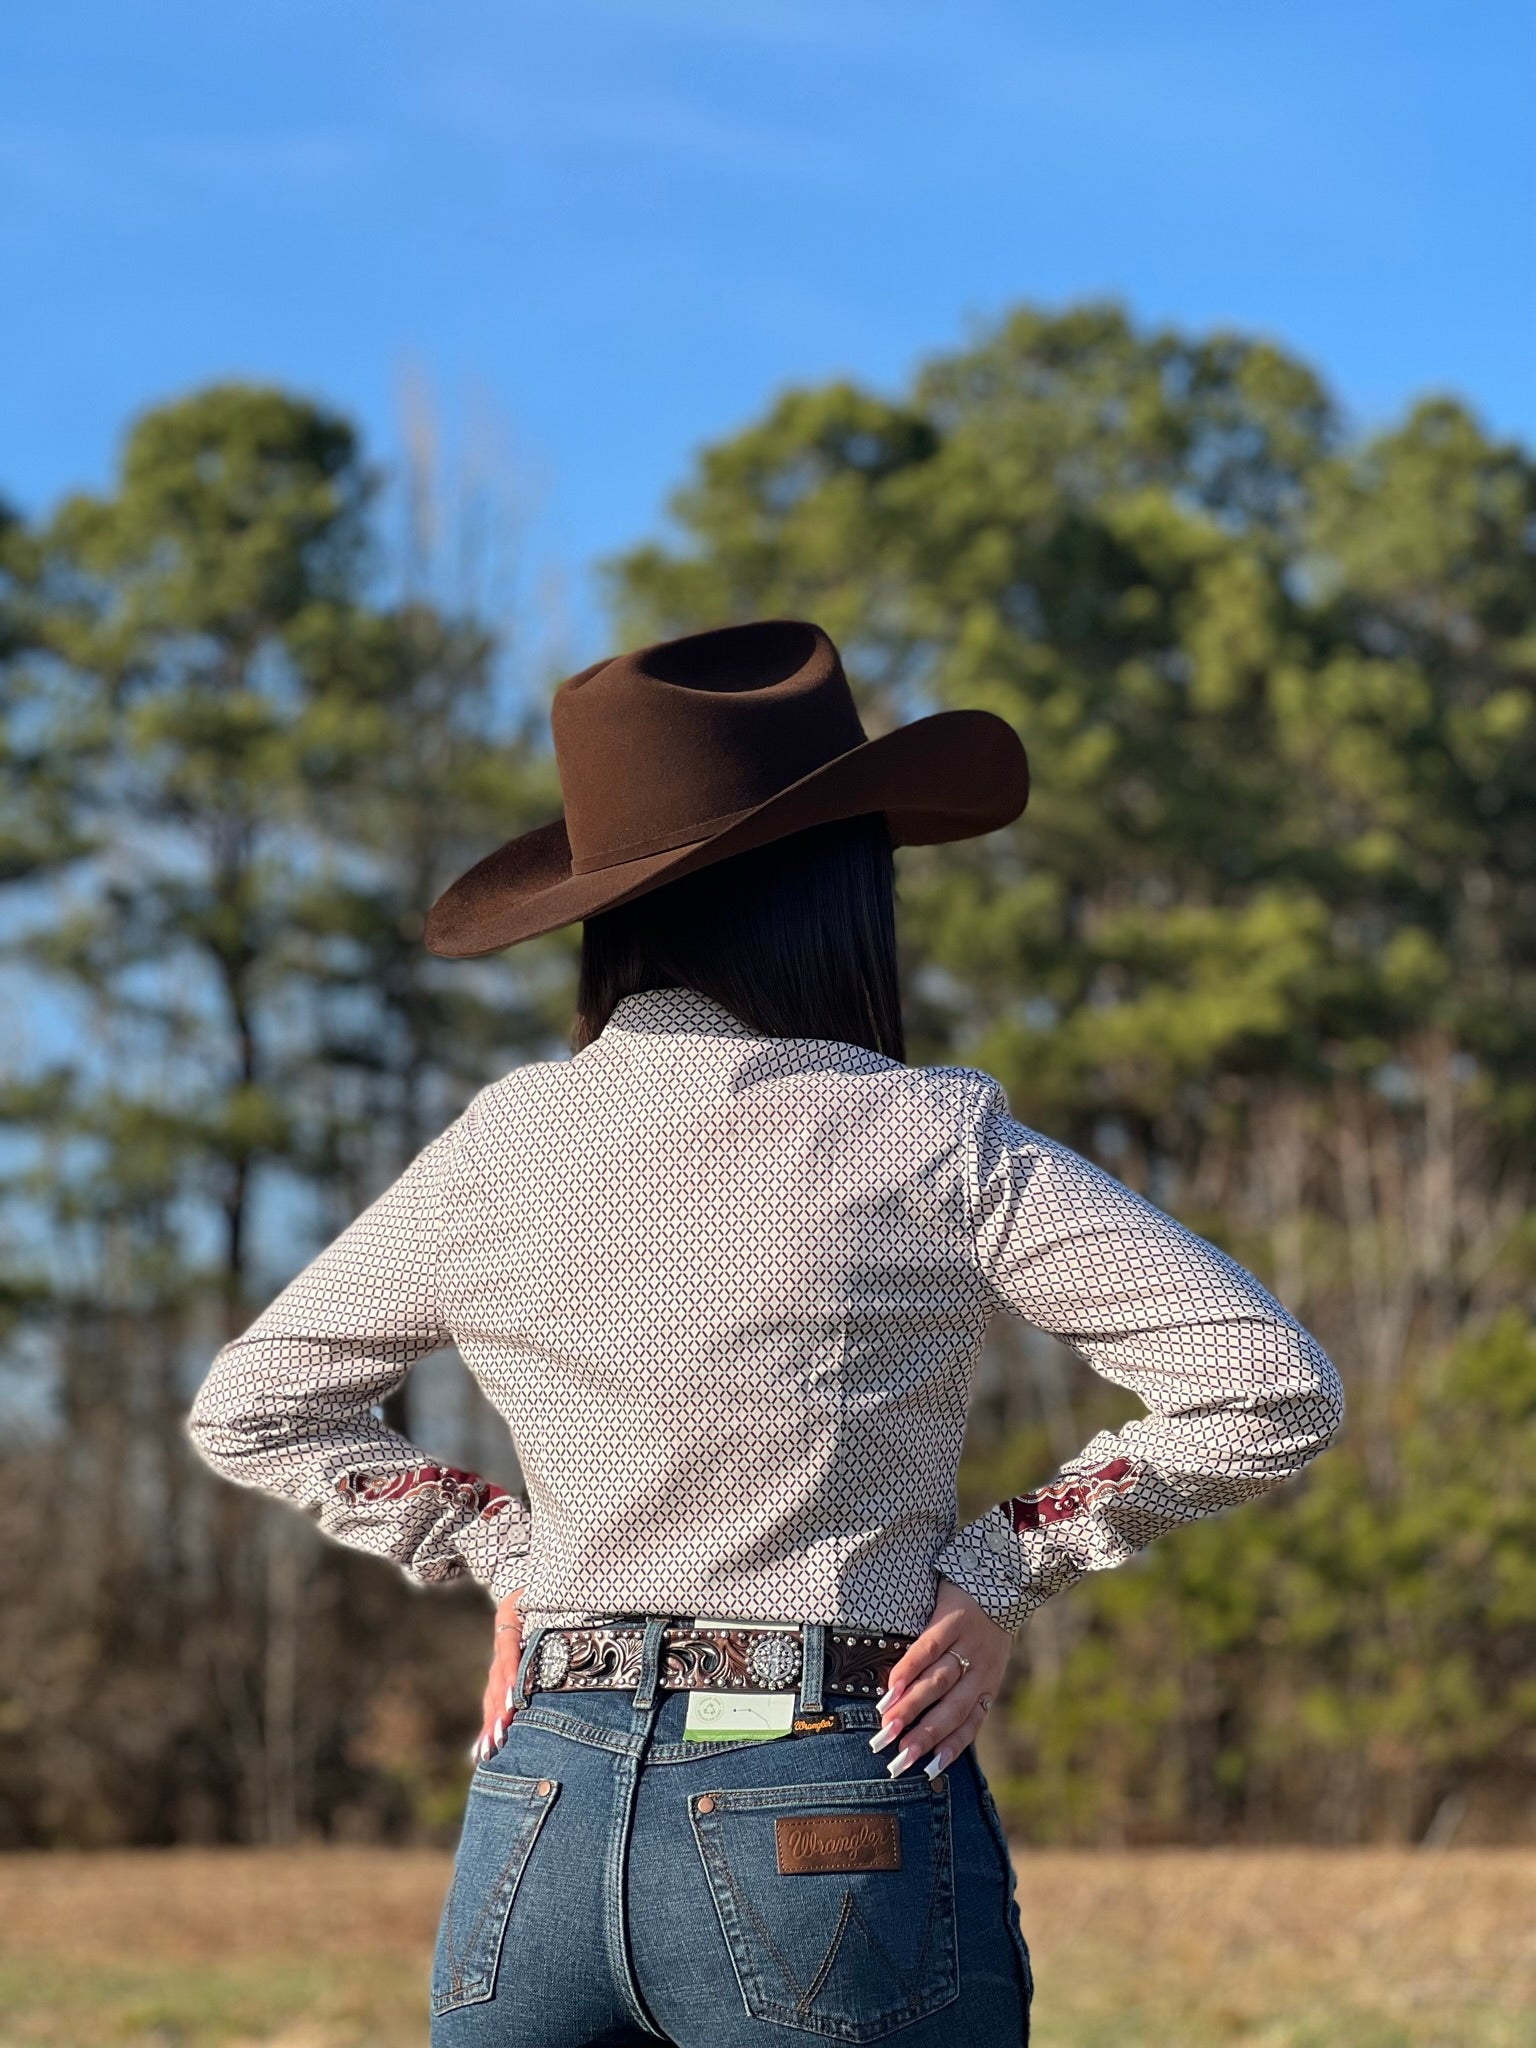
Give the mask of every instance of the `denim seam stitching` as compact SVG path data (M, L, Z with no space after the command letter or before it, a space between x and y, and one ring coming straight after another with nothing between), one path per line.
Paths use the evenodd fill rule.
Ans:
M545 1817L553 1804L553 1793L541 1809L524 1823L524 1840L515 1844L504 1865L498 1888L496 1911L492 1913L489 1901L477 1920L475 1930L476 1940L488 1914L493 1922L499 1918L500 1930L493 1945L493 1952L482 1975L485 1998L492 1996L499 1968L500 1957L515 1895Z
M717 1857L723 1875L738 1908L749 1919L776 1963L796 2002L796 2011L803 2011L802 1990L787 1959L750 1900L744 1893L734 1870L722 1847L717 1844ZM841 1920L834 1941L834 1948L841 1938L842 1926Z
M737 1982L745 2013L750 2020L757 2017L753 2003L754 1995L762 2006L768 2003L760 1972L742 1940L738 1904L729 1881L723 1886L716 1880L714 1843L700 1826L698 1813L690 1807L694 1839L704 1871L707 1889L714 1905L728 1959Z
M552 1781L552 1793L530 1812L474 1922L470 1940L461 1947L452 1942L454 1887L451 1883L445 1910L444 1946L449 1982L444 1992L430 1994L429 2005L434 2018L470 2005L489 2001L493 1994L512 1903L539 1834L560 1790L559 1781ZM471 1978L465 1976L464 1959L472 1950L486 1921L501 1914L501 1929L488 1965Z
M505 1893L521 1846L516 1841L483 1899L472 1923L468 1937L462 1941L455 1940L451 1894L444 1941L449 1982L445 1996L453 2004L480 2002L488 1995L487 1987L492 1975L482 1965L470 1975L467 1968L468 1959L473 1955L481 1933Z
M850 1920L856 1915L863 1922L863 1915L859 1914L852 1891L844 1889L838 1921L828 1948L798 2004L802 2013L809 2013L812 2004L830 1972L841 1946Z
M1005 1915L1020 1985L1027 2015L1033 1999L1033 1967L1021 1929L1017 1895L1017 1876L996 1805L979 1765L975 1765L982 1808L1008 1874L1005 1898Z
M777 1804L873 1806L899 1805L926 1799L934 1787L925 1779L860 1780L859 1779L767 1787L742 1787L713 1791L717 1811L751 1811Z
M737 1741L727 1740L705 1744L697 1742L663 1744L657 1745L646 1752L645 1766L697 1762L755 1747L765 1738L747 1737Z
M646 2012L631 1968L624 1915L625 1875L634 1802L638 1787L640 1768L639 1753L632 1749L621 1761L615 1773L615 1824L610 1828L604 1887L605 1938L611 1977L634 2023L646 2034L664 2040Z
M513 1726L533 1726L587 1745L606 1750L617 1755L634 1758L639 1754L639 1744L634 1734L599 1728L596 1724L583 1722L528 1705L514 1715Z
M928 2017L956 2001L960 1991L955 1954L946 1959L935 1997L925 2003L920 1994L920 1978L909 1984L850 1893L845 1891L837 1931L807 1990L802 1991L792 1968L741 1885L711 1822L706 1823L690 1808L694 1834L728 1952L749 2017L851 2041L878 2039L866 2027L895 2031L888 2023L902 2013L897 2025ZM954 1898L952 1837L946 1854L944 1835L951 1811L948 1783L907 1787L851 1780L846 1786L743 1788L713 1794L719 1811L754 1811L766 1804L782 1804L789 1793L813 1789L825 1802L828 1791L851 1790L865 1793L864 1804L900 1804L927 1797L930 1814L930 1882L927 1916L919 1951L920 1967L926 1962L934 1924L943 1906ZM902 2000L864 2022L848 2021L835 2014L814 2015L809 2007L832 1965L854 1914L886 1966ZM795 2000L793 2006L771 1995L744 1936L744 1915L777 1965Z

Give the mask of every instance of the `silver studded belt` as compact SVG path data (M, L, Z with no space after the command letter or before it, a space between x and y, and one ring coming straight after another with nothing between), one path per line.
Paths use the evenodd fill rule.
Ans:
M802 1662L799 1632L749 1626L696 1627L677 1623L663 1633L657 1678L662 1688L706 1687L727 1690L786 1690L798 1684ZM645 1625L615 1623L587 1626L561 1626L546 1628L535 1653L529 1682L530 1690L638 1686ZM885 1691L891 1667L915 1638L908 1635L849 1631L828 1627L824 1644L823 1691L875 1696Z

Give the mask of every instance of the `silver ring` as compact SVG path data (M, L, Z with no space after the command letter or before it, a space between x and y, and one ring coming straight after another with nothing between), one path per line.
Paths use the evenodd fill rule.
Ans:
M971 1667L971 1661L956 1650L950 1649L947 1653L956 1658L962 1669L962 1675L968 1672Z
M979 1699L978 1704L984 1712L989 1709L993 1702L992 1696L987 1694L982 1694Z

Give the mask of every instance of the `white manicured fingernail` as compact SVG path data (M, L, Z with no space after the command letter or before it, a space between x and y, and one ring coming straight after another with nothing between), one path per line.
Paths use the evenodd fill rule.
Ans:
M499 1747L505 1739L506 1725L504 1719L498 1718L494 1725L493 1735L495 1744Z
M888 1705L892 1703L897 1694L902 1688L898 1685L890 1685L875 1702L877 1710L883 1714Z
M472 1744L468 1753L468 1757L472 1764L477 1763L481 1760L481 1751L483 1738L476 1738Z
M937 1751L930 1762L924 1766L925 1774L932 1780L945 1766L948 1760L942 1751Z
M512 1687L509 1685L506 1691L504 1703L504 1708L509 1716L514 1710L514 1700Z
M869 1746L874 1751L878 1751L888 1746L900 1733L899 1726L893 1724L883 1728L870 1738Z
M887 1765L888 1774L893 1777L901 1775L915 1759L917 1752L912 1746L902 1747Z

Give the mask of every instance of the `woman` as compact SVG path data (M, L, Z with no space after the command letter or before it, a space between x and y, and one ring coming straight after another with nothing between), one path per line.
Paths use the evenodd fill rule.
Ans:
M1340 1427L1339 1382L1319 1347L1242 1268L1074 1153L1012 1120L1001 1085L978 1068L906 1066L896 971L892 848L997 830L1025 808L1027 764L1012 728L986 711L950 710L867 740L831 641L814 625L780 620L692 636L599 664L560 685L551 712L565 814L503 846L445 891L426 923L433 951L469 958L584 920L573 1057L525 1065L492 1084L212 1365L189 1428L216 1470L304 1505L333 1537L381 1553L422 1583L474 1575L496 1599L495 1651L468 1806L432 1969L432 2041L495 2048L877 2041L899 2030L906 2048L1026 2042L1033 1982L1004 1838L972 1746L1026 1617L1086 1571L1116 1566L1163 1531L1251 1497L1298 1471ZM1000 1309L1055 1333L1146 1404L1147 1417L1096 1436L1058 1477L957 1527L955 1473L984 1325ZM417 1358L452 1341L512 1429L527 1497L430 1462L374 1413Z

